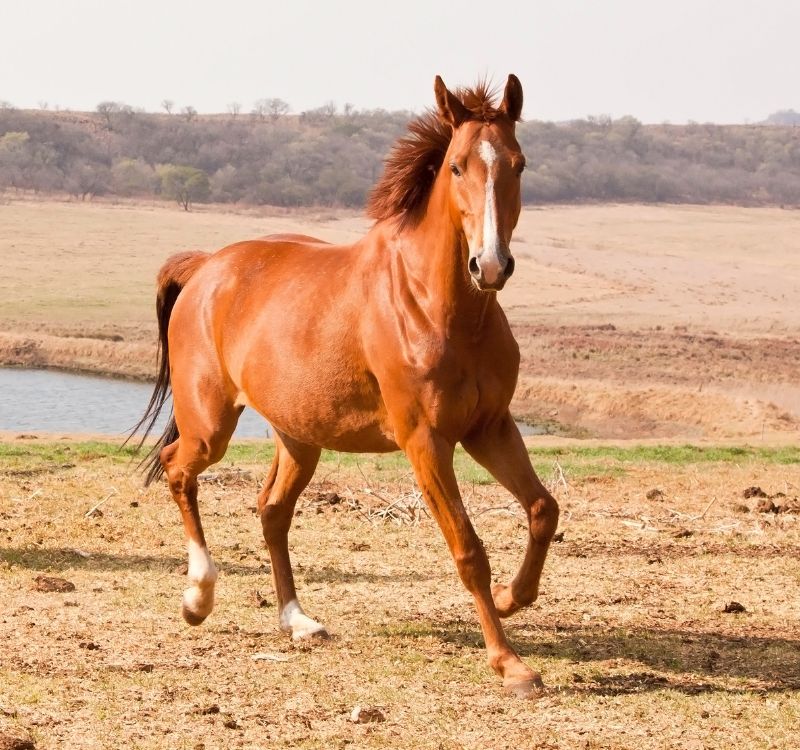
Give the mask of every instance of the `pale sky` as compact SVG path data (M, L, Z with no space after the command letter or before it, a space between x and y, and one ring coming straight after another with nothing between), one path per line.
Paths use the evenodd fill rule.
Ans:
M449 85L470 84L483 74L501 82L513 71L524 83L526 119L566 120L593 114L632 115L646 122L739 122L761 120L776 109L800 108L800 0L445 0L335 0L327 2L285 0L0 0L0 98L18 107L35 107L46 101L51 108L93 110L99 101L115 100L156 112L164 98L203 112L224 112L230 102L240 102L245 113L259 97L281 97L297 112L331 101L363 108L408 109L419 111L433 103L432 80L438 72Z

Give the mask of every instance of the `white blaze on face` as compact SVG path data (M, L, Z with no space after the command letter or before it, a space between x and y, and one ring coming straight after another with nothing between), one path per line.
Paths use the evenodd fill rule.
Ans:
M496 150L488 140L482 140L479 145L478 153L486 165L487 173L485 188L485 199L482 249L478 259L485 280L490 284L495 283L500 275L503 267L500 257L500 243L497 226L497 213L493 172L493 166L497 158Z

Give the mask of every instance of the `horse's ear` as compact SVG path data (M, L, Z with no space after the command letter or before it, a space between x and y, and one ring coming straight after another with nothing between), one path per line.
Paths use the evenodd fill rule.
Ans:
M521 115L523 103L523 93L521 84L519 80L514 74L510 74L505 88L503 100L500 109L514 122L518 121Z
M438 110L438 116L444 122L451 125L454 129L460 126L469 116L469 111L456 96L448 90L441 77L437 75L435 79L435 83L434 88Z

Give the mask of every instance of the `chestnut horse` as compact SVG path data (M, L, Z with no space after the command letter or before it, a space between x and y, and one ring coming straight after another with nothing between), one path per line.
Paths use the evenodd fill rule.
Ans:
M206 545L198 508L198 474L223 457L243 407L261 412L275 430L276 454L257 503L272 566L281 627L295 639L326 634L324 627L303 612L295 590L287 539L296 500L313 476L322 448L351 452L405 451L428 507L441 528L464 585L474 597L491 667L501 676L506 690L528 696L542 685L539 674L523 663L506 638L500 620L536 600L541 571L558 519L558 505L535 475L524 443L508 409L518 376L519 350L496 296L515 270L509 243L520 212L520 177L526 162L514 134L523 104L522 84L511 74L498 106L485 85L452 93L438 76L435 81L436 110L413 121L388 158L384 174L370 197L368 212L376 221L367 235L351 246L335 246L303 235L280 235L234 244L213 254L188 252L169 258L158 276L157 312L160 332L159 376L153 396L141 424L150 430L171 389L174 414L149 459L148 483L165 473L171 493L180 510L188 542L188 587L183 596L183 618L196 626L212 612L217 572ZM519 572L509 584L492 586L489 561L463 505L453 467L454 448L458 442L519 500L527 516L527 550Z

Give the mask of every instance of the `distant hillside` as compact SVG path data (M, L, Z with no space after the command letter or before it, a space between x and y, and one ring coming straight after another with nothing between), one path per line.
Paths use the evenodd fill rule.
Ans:
M766 119L766 123L773 125L783 125L800 126L800 113L792 109L785 110L781 110L773 113Z
M66 192L85 199L95 195L156 196L178 201L188 209L193 202L209 201L292 206L361 206L382 169L382 161L411 116L408 112L352 111L338 114L332 105L298 115L264 111L258 114L198 116L192 109L173 115L136 112L123 106L106 104L93 114L0 109L0 189ZM523 183L523 200L528 204L599 201L800 205L800 133L789 125L643 125L630 116L616 120L600 117L560 124L535 121L519 124L518 136L529 162Z

